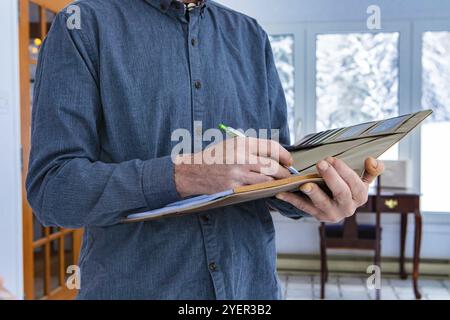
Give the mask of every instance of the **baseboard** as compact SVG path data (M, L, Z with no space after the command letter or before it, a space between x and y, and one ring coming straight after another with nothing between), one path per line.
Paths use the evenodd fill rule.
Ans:
M320 256L316 255L309 255L279 254L277 264L278 271L283 272L320 272ZM328 256L328 267L330 272L335 273L355 273L366 274L367 267L373 264L373 260L369 257L340 256ZM420 264L419 270L421 275L426 276L450 277L450 260L427 259L423 259ZM397 258L386 257L381 259L381 272L385 275L394 275L399 273L399 264ZM411 259L406 259L405 268L407 273L411 275L412 263Z

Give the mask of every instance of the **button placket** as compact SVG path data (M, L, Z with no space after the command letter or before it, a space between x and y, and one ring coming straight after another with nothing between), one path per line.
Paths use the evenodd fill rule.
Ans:
M209 267L210 271L215 272L217 270L217 266L215 262L211 262L209 265Z
M198 121L203 121L203 114L204 110L202 100L204 93L205 79L202 79L200 54L198 45L199 39L199 12L192 11L189 21L188 48L192 86L192 103L193 129L195 132L195 123ZM217 255L218 247L215 228L212 222L212 218L205 215L200 217L200 226L202 230L206 259L206 267L209 271L214 285L216 298L221 299L226 299L223 274L220 270L220 260Z
M206 259L206 266L209 271L212 280L214 284L215 292L217 299L226 299L225 287L224 280L224 275L220 269L220 260L218 254L218 242L216 236L216 232L214 226L211 222L211 218L210 216L207 223L200 223L202 231L205 251ZM203 220L204 215L199 219Z
M199 9L191 11L190 27L189 40L189 50L191 65L191 72L193 84L193 111L194 121L203 121L204 106L203 105L204 89L206 85L205 80L202 76L201 71L201 65L199 41L199 32L200 24Z

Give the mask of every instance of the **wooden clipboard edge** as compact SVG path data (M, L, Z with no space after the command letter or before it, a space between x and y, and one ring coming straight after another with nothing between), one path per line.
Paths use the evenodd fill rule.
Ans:
M238 194L266 189L270 189L271 188L280 186L287 185L294 182L299 182L305 180L320 178L321 178L321 176L317 174L307 174L309 175L293 176L288 178L261 183L257 184L238 187L233 190L234 194Z
M212 201L204 204L200 204L192 207L188 209L184 209L180 211L175 210L174 212L164 213L157 215L123 220L122 223L129 223L150 221L155 220L159 220L169 218L182 217L188 215L199 213L199 212L209 210L216 209L224 207L231 205L235 205L249 201L254 201L258 199L247 200L241 197L255 193L262 192L266 190L268 191L271 189L278 189L279 187L288 186L291 184L295 184L289 189L293 189L296 184L302 185L300 183L306 179L296 179L288 183L277 185L279 186L268 188L264 188L256 190L248 191L237 194L235 193ZM324 181L317 174L317 177L308 180L308 182L312 182L320 184ZM230 204L221 205L221 203L225 203L229 200L233 200L233 198L237 198ZM217 206L213 205L217 204Z
M242 196L249 193L253 193L259 191L270 190L279 187L286 186L290 184L307 180L317 180L322 178L317 174L311 174L303 176L296 176L269 182L235 188L233 194L219 198L209 202L195 205L191 207L179 210L175 208L173 212L167 212L156 215L151 216L128 219L128 218L122 221L124 223L140 222L154 220L158 220L164 218L174 217L181 216L194 213L200 211L205 207L210 207L210 206L220 202L224 202L230 198L238 196Z

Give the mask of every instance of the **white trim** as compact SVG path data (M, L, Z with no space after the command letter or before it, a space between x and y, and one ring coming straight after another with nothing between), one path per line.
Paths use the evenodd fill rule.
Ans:
M0 235L0 275L5 278L5 285L18 297L23 297L23 269L22 226L22 194L21 177L20 102L19 61L19 54L18 5L18 0L3 0L0 5L0 34L5 45L1 54L2 58L0 80L0 93L5 100L4 109L0 116L0 142L5 149L6 153L2 155L0 171L6 171L1 174L4 183L0 186L1 191L0 216L2 231Z
M319 254L319 236L318 231L319 223L316 219L309 217L298 220L292 220L282 216L278 212L272 215L276 230L277 249L279 254ZM423 217L421 258L428 259L447 259L450 255L450 248L442 244L450 243L450 215L446 214L425 214ZM382 232L382 255L385 257L399 257L400 229L400 214L382 214L381 218ZM415 223L412 215L408 217L406 247L405 253L407 257L411 257L413 252L414 234ZM360 214L357 219L362 223L373 223L375 216L374 214ZM356 255L366 255L371 253L356 251L358 252L348 251L333 251L333 254L342 254L347 252L351 252Z
M450 20L420 20L413 23L412 40L412 64L411 68L412 72L411 95L412 106L414 111L422 109L422 36L425 31L450 31ZM421 172L421 129L419 127L410 139L412 147L410 152L411 158L415 160L412 167L413 172ZM413 176L413 184L421 191L421 177L419 173ZM428 212L424 212L425 215L444 215L449 214L444 212L438 213Z
M21 132L21 115L20 108L21 104L20 95L20 79L19 44L19 30L18 26L19 16L19 5L18 1L12 0L12 14L14 26L12 28L12 47L14 51L12 65L13 75L12 79L14 88L13 95L15 98L14 104L17 108L14 114L14 128L16 144L15 157L15 172L16 182L15 186L13 199L17 205L17 209L15 217L15 229L17 233L15 241L15 248L18 253L16 256L15 267L17 271L18 277L16 280L16 297L23 297L23 282L24 278L23 273L23 241L22 200L22 155Z
M294 90L295 93L294 98L294 127L301 129L294 132L295 140L299 139L306 134L305 128L307 111L306 107L306 73L302 71L306 69L305 57L306 53L306 49L304 45L305 41L305 24L278 24L274 25L268 24L263 26L269 35L294 35L294 65L295 69Z

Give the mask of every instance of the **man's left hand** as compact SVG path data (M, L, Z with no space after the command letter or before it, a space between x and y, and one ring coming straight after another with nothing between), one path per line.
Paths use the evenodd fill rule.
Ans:
M384 162L371 158L366 159L365 164L365 172L362 178L356 174L356 172L349 167L341 160L329 157L317 163L317 170L332 193L332 197L328 196L316 183L307 183L299 188L306 196L301 196L291 193L286 192L278 194L276 197L291 204L300 210L310 214L318 220L324 222L338 222L353 215L358 207L362 206L367 202L369 185L378 176L384 171Z

